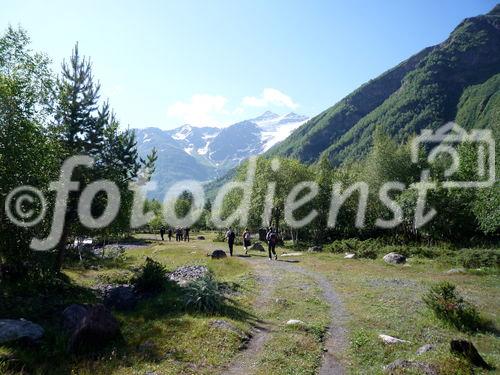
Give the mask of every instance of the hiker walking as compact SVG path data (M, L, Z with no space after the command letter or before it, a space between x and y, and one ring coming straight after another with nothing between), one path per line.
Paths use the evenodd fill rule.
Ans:
M225 237L227 238L230 255L231 256L233 256L233 248L236 235L235 234L231 227L230 227L226 233L226 235Z
M245 230L243 234L243 243L245 251L245 254L248 254L248 250L251 245L251 240L250 242L251 235L248 229L249 228L245 228Z
M181 235L182 237L181 230L178 226L176 229L176 242L180 242L181 240Z
M268 247L269 259L272 260L272 255L274 255L274 259L277 260L277 255L275 250L277 241L278 239L277 234L273 228L271 226L268 231L266 237L267 242L268 240Z
M170 243L171 240L173 235L173 231L171 227L169 227L168 232L168 237Z
M184 230L184 241L190 242L188 241L190 241L189 232L190 234L190 229L189 227L185 227Z
M164 241L165 229L165 227L163 226L161 226L160 231L161 240Z

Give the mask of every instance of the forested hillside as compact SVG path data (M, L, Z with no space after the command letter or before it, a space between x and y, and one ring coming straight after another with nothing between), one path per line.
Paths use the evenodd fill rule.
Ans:
M292 134L287 141L277 145L268 152L269 156L283 156L296 158L309 164L318 160L322 154L326 155L335 166L347 161L358 159L366 155L370 147L375 127L380 125L384 132L400 143L424 128L437 128L447 122L455 119L469 128L473 126L488 127L487 120L495 116L494 103L498 90L494 76L500 72L500 6L497 5L491 12L486 15L465 19L451 34L447 40L436 46L425 49L377 78L367 83L332 107L312 119ZM475 99L476 95L482 96L483 100ZM477 110L469 113L469 107Z

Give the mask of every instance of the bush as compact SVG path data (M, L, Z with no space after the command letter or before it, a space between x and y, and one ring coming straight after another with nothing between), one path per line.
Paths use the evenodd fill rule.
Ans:
M148 257L138 273L132 280L132 282L137 290L143 292L155 292L162 291L165 287L166 282L167 280L165 267L158 262Z
M456 290L456 286L448 282L441 282L431 287L427 294L423 295L423 300L428 307L433 311L436 317L440 319L462 331L477 331L481 326L481 319L476 307L463 299Z
M468 268L497 267L500 267L500 251L491 249L480 249L476 250L463 250L461 257L461 260L463 267Z
M219 285L212 275L209 273L203 277L188 284L186 287L184 298L185 307L190 310L212 314L220 311L223 305L225 299L220 290Z
M337 253L353 253L359 258L366 258L373 259L377 258L378 251L380 248L380 244L377 240L371 239L365 240L361 240L354 238L349 238L351 239L337 240L323 247L325 250L330 252Z
M217 232L215 238L214 236L213 242L224 242L226 241L225 237L225 234L222 232Z
M365 246L360 248L355 252L357 258L363 258L372 259L376 259L377 257L377 250L372 247Z

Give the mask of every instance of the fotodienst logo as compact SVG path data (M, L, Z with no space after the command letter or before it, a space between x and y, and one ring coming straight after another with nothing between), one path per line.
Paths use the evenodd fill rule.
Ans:
M416 229L429 222L437 213L433 208L426 207L427 192L440 186L444 188L480 188L491 187L496 182L495 171L495 141L490 129L476 129L468 132L455 123L449 122L435 131L426 129L411 141L411 161L416 164L427 153L425 163L432 166L442 155L447 155L450 161L442 176L433 176L430 167L422 170L419 182L407 186L399 181L390 181L383 184L378 191L378 198L383 205L393 212L393 218L389 220L380 218L376 220L375 226L386 229L395 228L403 222L403 214L400 205L389 196L391 191L403 191L408 188L416 190L417 194L414 216L414 225ZM212 205L211 220L216 228L227 228L237 222L242 226L246 226L251 208L252 191L256 174L257 160L255 156L248 159L245 178L241 181L230 181L220 188ZM49 190L56 193L49 236L43 239L33 238L29 246L34 250L44 251L54 249L61 239L65 223L70 192L80 192L80 183L72 180L73 171L78 167L93 168L94 159L84 155L77 155L67 159L61 167L59 180L50 182ZM90 229L102 229L110 225L119 213L121 202L120 189L113 181L102 179L87 184L79 195L77 210L80 223ZM200 181L184 180L175 183L167 192L163 204L163 216L168 225L185 227L193 225L200 219L206 202L204 187ZM45 217L48 210L46 198L41 190L32 186L20 186L10 191L5 200L5 214L14 225L26 228L37 226ZM346 200L355 193L359 193L357 211L354 225L358 228L364 228L369 196L369 182L356 182L349 186L343 186L340 182L332 181L327 226L334 229L338 215ZM319 193L319 184L314 181L302 181L291 189L284 203L284 220L290 228L300 228L309 224L320 214L314 208L297 220L294 213L301 207L312 201ZM133 229L148 224L154 217L153 213L144 211L146 193L155 189L156 184L149 181L148 171L140 171L137 181L129 184L129 188L134 194L129 226ZM458 148L465 143L476 147L474 167L477 179L468 181L454 180L462 162ZM262 213L262 225L266 226L269 221L276 192L276 182L270 180L267 184ZM243 192L237 206L227 218L222 215L225 197L236 188ZM191 194L192 202L189 212L181 218L175 212L175 201L185 190ZM106 206L98 218L92 215L92 202L100 191L106 194ZM281 168L279 159L272 159L271 170L276 173Z

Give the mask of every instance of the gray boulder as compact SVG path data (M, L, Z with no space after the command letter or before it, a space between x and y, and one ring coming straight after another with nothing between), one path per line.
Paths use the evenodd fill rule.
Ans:
M72 333L78 324L88 312L89 307L84 305L78 304L72 304L66 308L62 313L62 324L65 330Z
M169 280L176 282L178 285L183 286L189 283L189 282L197 280L207 275L209 271L206 266L196 265L192 265L190 266L183 266L178 268L168 275Z
M119 324L112 314L104 305L99 304L89 308L88 312L79 322L69 340L68 347L68 352L73 352L94 351L101 348L106 345L111 341L121 336Z
M389 374L395 374L407 373L401 371L410 370L416 370L423 374L428 375L439 375L438 369L434 366L430 364L423 362L399 359L384 367L384 371Z
M106 307L110 308L114 308L121 311L125 311L132 310L137 304L139 299L132 285L124 284L123 285L113 286L109 286L104 289L104 303Z
M213 259L222 259L227 257L227 255L223 250L217 249L212 252L211 257Z
M265 251L265 249L261 242L255 242L250 246L249 250L261 251Z
M24 339L32 342L36 342L42 338L44 334L43 328L37 324L31 322L23 319L16 320L12 319L0 319L0 344L21 339Z
M409 341L400 339L395 337L383 334L379 334L379 338L386 344L392 345L393 344L399 344L410 343Z
M417 355L421 355L429 351L434 350L434 346L430 344L426 344L417 349L416 353Z
M393 264L404 264L406 261L406 257L403 255L396 253L392 252L387 254L383 257L383 259L386 263Z
M454 268L447 271L446 270L446 274L450 275L453 274L463 274L467 273L466 269L464 268Z

